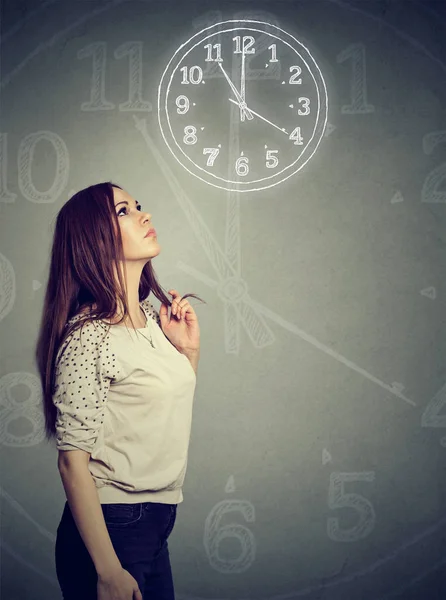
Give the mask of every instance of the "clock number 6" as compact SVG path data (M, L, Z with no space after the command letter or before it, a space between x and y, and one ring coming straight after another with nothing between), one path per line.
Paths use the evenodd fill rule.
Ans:
M242 156L237 159L235 167L236 171L239 176L246 176L249 172L249 165L248 167L249 159L246 157Z

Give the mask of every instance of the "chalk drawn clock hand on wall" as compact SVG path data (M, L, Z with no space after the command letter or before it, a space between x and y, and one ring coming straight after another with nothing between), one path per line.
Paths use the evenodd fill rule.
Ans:
M326 87L321 71L306 47L294 37L275 25L255 20L229 20L205 28L179 47L164 70L158 90L158 117L163 138L176 160L191 174L214 187L242 192L254 191L272 187L284 181L299 171L313 156L322 138L327 120L328 101ZM231 153L229 135L231 110L234 105L237 109L239 121L239 155L234 157ZM207 79L205 75L209 63L215 63L220 71L221 78ZM271 78L256 79L255 67L271 70Z

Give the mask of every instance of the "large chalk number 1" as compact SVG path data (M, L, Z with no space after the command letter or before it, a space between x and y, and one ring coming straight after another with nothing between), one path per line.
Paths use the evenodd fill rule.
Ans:
M351 93L351 103L347 105L342 105L341 112L344 114L365 114L375 112L375 106L367 103L366 80L366 68L365 49L364 44L360 43L350 45L337 55L337 62L341 63L350 58L352 62Z

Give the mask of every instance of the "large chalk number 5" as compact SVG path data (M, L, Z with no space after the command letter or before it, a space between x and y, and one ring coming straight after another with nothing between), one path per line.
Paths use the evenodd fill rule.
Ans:
M375 472L370 472L349 473L335 472L330 474L330 483L328 495L328 504L331 509L349 508L355 511L358 517L358 522L354 527L347 529L342 529L339 525L339 518L335 517L328 517L327 522L327 536L334 541L343 542L354 542L368 536L374 528L375 522L375 512L371 503L363 496L357 493L346 493L344 489L344 483L363 481L372 482L375 478Z

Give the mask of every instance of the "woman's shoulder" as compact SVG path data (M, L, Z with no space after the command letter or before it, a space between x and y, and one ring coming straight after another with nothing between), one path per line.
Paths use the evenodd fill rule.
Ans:
M99 319L89 318L89 314L94 312L94 308L87 306L76 311L76 313L69 317L65 325L66 330L67 329L75 326L70 335L79 335L79 330L86 330L90 334L98 334L105 329L105 322Z
M151 318L161 326L160 318L159 313L151 302L146 298L139 302L142 307L148 318ZM70 325L82 319L86 315L90 313L94 313L97 306L93 304L92 306L88 305L80 308L67 322L66 326ZM85 325L90 325L90 329L93 325L89 323L95 324L104 325L109 325L112 323L107 323L104 321L93 319L92 322L88 321Z

